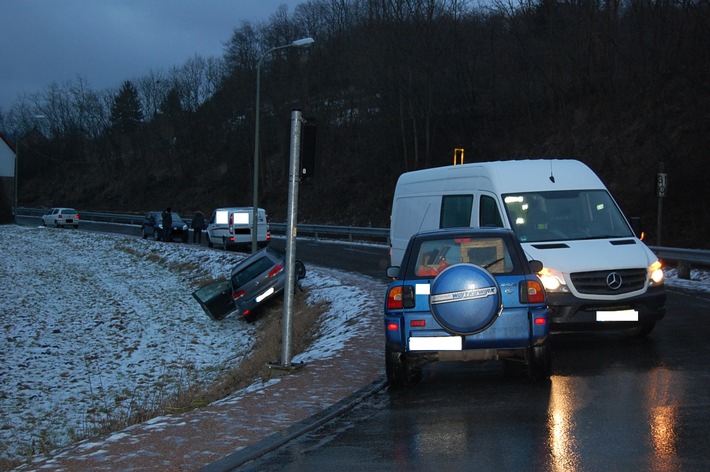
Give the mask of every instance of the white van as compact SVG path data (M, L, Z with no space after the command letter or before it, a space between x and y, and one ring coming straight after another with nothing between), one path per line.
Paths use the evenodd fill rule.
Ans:
M231 207L229 208L219 208L214 211L210 219L206 230L208 246L212 247L216 245L225 249L229 249L239 246L246 246L252 244L252 221L253 207ZM258 218L257 223L257 242L260 247L266 246L270 240L270 231L267 214L264 209L259 208L257 214Z
M391 264L398 267L411 235L423 230L451 227L505 227L513 230L530 260L541 260L545 266L539 275L547 290L553 330L588 330L600 328L624 329L630 335L647 335L665 314L665 293L660 262L651 250L637 238L615 201L596 174L583 163L573 160L519 160L467 164L421 170L401 174L395 190L391 216Z

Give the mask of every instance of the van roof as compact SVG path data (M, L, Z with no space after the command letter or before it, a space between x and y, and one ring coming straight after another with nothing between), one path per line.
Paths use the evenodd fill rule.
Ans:
M247 211L251 212L253 209L253 207L225 207L223 208L218 208L214 210L217 211L227 211L232 212L243 211ZM262 212L265 210L262 208L258 208L258 212Z
M501 194L534 191L605 188L602 182L590 168L580 161L569 159L529 159L485 162L456 165L419 170L401 174L397 184L397 192L407 194L409 185L414 185L410 191L420 193L426 190L422 182L432 182L432 190L442 190L433 182L446 180L446 193L456 193L457 191L490 190Z

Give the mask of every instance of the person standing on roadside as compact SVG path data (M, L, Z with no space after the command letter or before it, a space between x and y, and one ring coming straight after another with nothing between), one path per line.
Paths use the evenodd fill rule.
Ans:
M197 211L194 216L192 220L193 236L193 244L201 244L201 237L203 229L205 229L205 220L204 215L201 211Z
M171 208L167 207L165 211L162 214L162 222L163 232L162 237L163 241L169 242L171 239L172 219L172 215Z

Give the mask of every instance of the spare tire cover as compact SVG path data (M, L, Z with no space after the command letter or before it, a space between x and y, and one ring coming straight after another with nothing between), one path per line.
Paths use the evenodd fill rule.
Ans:
M484 330L495 320L502 310L501 295L497 284L493 276L486 270L479 266L472 264L463 263L448 267L435 278L431 286L429 302L431 313L443 328L452 333L462 335L473 334Z

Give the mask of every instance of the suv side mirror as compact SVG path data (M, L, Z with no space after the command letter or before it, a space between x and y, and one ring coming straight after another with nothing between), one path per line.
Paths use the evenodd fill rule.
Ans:
M396 266L392 266L387 269L386 274L388 278L390 278L394 279L398 277L400 269L400 267Z
M528 262L533 273L539 273L543 268L543 264L541 261L537 260L532 260Z

